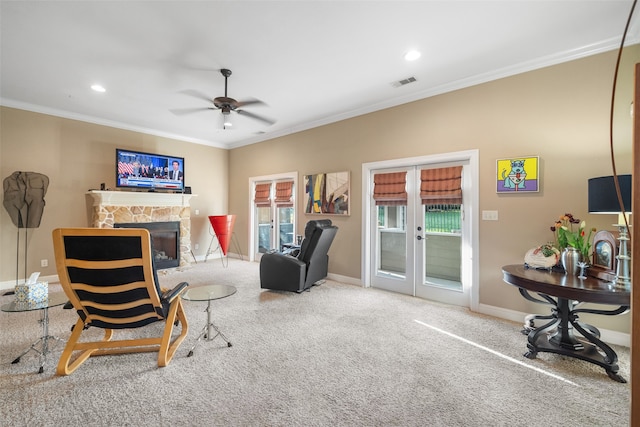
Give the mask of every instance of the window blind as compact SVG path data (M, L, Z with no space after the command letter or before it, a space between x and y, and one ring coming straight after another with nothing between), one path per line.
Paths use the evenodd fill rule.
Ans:
M261 207L266 207L271 206L271 183L264 183L260 184L255 184L255 193L254 202L256 206Z
M293 181L283 181L281 182L276 182L275 200L275 204L279 207L293 207Z
M454 166L445 168L427 169L421 170L421 178L420 193L423 205L440 204L462 204L462 190L461 186L462 176L462 166Z
M406 178L406 171L404 172L382 173L374 174L374 188L373 197L377 206L390 206L407 205Z

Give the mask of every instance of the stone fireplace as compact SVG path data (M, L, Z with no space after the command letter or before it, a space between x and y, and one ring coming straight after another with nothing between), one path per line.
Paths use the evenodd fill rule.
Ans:
M112 228L116 224L126 224L130 227L132 223L164 223L175 222L179 223L179 266L188 266L194 261L191 250L190 227L190 198L194 196L190 194L182 194L151 192L147 193L122 191L100 191L94 190L87 193L93 198L92 215L92 226L98 228Z

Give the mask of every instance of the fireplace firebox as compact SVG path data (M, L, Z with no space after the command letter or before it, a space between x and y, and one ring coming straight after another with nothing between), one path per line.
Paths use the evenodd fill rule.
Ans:
M115 223L113 228L144 228L150 231L155 266L157 270L179 267L180 263L180 221L173 221L171 222L156 222L134 223Z

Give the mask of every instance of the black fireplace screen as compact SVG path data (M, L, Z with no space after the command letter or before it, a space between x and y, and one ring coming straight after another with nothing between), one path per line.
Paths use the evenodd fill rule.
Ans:
M156 269L161 269L174 268L180 266L180 221L172 222L159 222L137 223L118 223L114 224L114 228L144 228L149 230L151 236L153 253Z

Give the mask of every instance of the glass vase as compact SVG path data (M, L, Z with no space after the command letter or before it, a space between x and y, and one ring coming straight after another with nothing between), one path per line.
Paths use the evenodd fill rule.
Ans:
M581 260L581 254L576 248L572 247L567 247L562 251L561 256L561 262L566 274L576 276L579 270L579 265L578 265Z

